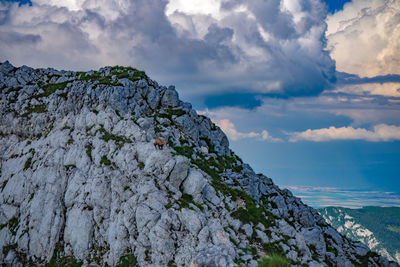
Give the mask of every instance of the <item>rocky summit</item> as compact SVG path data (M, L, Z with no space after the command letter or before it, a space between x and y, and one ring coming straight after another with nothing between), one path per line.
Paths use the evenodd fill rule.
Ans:
M230 150L227 137L209 118L197 114L189 103L182 102L173 86L165 87L152 80L143 72L130 67L104 67L97 71L81 72L35 69L24 66L17 68L7 62L0 64L0 167L0 263L7 266L137 266L268 266L273 263L277 266L398 266L368 249L365 245L348 239L337 232L312 208L304 204L289 191L279 189L268 177L256 173Z

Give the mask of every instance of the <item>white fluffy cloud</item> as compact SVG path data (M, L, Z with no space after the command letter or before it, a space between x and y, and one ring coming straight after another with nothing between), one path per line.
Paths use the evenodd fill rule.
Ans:
M36 67L51 67L67 69L85 69L96 68L106 65L131 65L144 69L154 78L163 83L175 83L180 91L193 94L214 94L228 91L277 94L287 96L315 95L332 86L332 81L335 70L334 62L327 53L324 36L326 27L324 4L319 0L297 0L245 1L207 0L191 2L178 0L163 1L155 0L80 0L56 1L32 0L32 6L24 5L19 7L17 3L0 2L0 60L9 60L16 65L24 64Z
M273 138L273 137L269 135L268 131L264 130L260 133L252 132L243 133L245 132L239 132L231 121L227 119L223 119L221 120L215 121L216 125L218 125L224 132L229 138L231 140L235 141L240 139L251 138L255 138L266 141L274 142L278 142L282 141L281 139L277 138Z
M288 141L295 142L303 140L318 142L337 140L354 140L377 141L387 141L400 140L400 126L395 126L383 124L378 125L374 126L372 130L368 130L363 128L343 127L337 128L332 126L328 128L318 129L313 130L309 129L303 132L299 132L289 133L290 137Z
M331 56L335 59L337 70L369 77L388 74L400 74L400 5L400 1L396 0L354 0L344 5L343 10L327 17L328 31L327 29L328 46L331 50Z

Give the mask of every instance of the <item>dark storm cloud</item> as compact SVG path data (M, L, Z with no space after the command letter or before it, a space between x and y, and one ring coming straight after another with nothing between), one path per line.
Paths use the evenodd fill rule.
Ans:
M343 72L337 72L336 76L337 76L338 80L338 84L358 84L379 83L381 84L386 83L399 83L400 81L400 76L399 74L395 74L381 75L373 77L364 77L362 78L357 75Z
M228 95L232 101L232 105L251 108L259 104L257 96L292 97L317 95L323 91L332 88L335 78L335 64L326 50L324 35L326 30L324 4L316 0L301 1L297 6L287 6L279 0L263 1L244 1L222 2L222 9L225 15L220 17L213 17L209 15L195 15L177 11L168 18L165 13L168 2L155 0L121 1L112 1L102 2L94 0L87 0L76 9L60 2L35 0L32 6L13 4L0 4L0 8L7 18L0 21L0 60L10 59L15 65L50 66L58 68L77 69L97 68L104 65L132 65L144 69L154 78L163 82L176 84L183 95L210 96L206 102L218 106L219 96ZM191 28L181 21L171 23L171 20L179 16L193 24ZM237 97L237 88L241 88L241 97ZM199 33L198 29L205 29L204 35ZM235 11L240 6L244 7L243 11Z
M248 93L226 93L226 94L207 96L204 102L207 107L212 109L215 108L230 106L233 107L237 107L247 109L253 109L258 107L262 105L262 101L261 100L257 98L257 95Z

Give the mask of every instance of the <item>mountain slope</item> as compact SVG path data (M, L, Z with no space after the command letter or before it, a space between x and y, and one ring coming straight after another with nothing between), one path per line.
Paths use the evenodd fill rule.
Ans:
M366 207L359 209L353 209L338 207L328 207L318 210L327 222L337 229L342 234L354 240L360 241L365 244L371 249L387 257L400 263L400 207Z
M297 266L399 266L372 252L364 245L345 238L327 224L317 211L305 205L287 190L280 190L267 176L256 174L231 151L225 134L206 117L197 114L188 103L181 102L174 87L164 87L149 79L144 73L132 68L108 67L85 73L48 69L16 68L6 62L0 65L1 110L0 125L1 176L0 181L0 262L7 265L46 265L53 266L71 264L124 266L128 265L153 266L256 266L259 259L264 256L264 264L276 259ZM157 138L168 143L159 147L153 144Z

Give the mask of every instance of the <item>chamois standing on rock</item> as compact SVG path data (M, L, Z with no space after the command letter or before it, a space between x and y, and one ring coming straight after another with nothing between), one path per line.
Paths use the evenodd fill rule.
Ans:
M155 144L156 148L159 148L160 150L164 148L162 147L167 144L166 142L158 138L155 138L154 142L154 146Z

